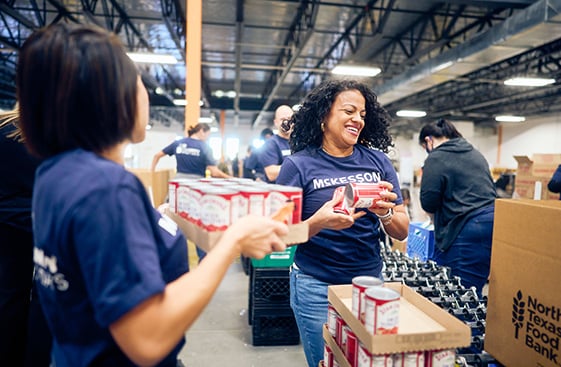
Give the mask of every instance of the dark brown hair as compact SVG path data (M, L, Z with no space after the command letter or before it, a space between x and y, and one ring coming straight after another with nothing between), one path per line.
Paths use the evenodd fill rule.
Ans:
M25 42L20 50L16 80L17 96L20 106L20 124L29 150L40 157L48 157L72 149L80 148L98 153L123 141L130 138L135 125L136 115L137 69L126 54L118 37L114 34L93 26L63 24L59 23L36 31Z
M452 123L444 119L439 119L438 121L426 124L421 130L419 136L419 144L424 145L426 137L431 136L438 138L445 137L449 139L458 138L463 136L455 127Z
M210 130L210 126L208 124L204 123L198 123L198 124L192 127L188 130L188 136L195 134L200 131L206 132Z

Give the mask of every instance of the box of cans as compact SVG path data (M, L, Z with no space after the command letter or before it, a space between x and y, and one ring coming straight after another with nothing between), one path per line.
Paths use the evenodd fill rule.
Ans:
M394 301L392 297L389 303L386 294L377 289L373 292L367 292L368 297L373 299L371 310L367 307L363 322L356 315L356 309L353 313L353 285L336 285L328 287L328 298L331 309L342 319L342 324L348 327L357 340L357 349L354 353L342 352L342 354L353 355L357 362L361 345L364 350L361 355L366 356L390 355L423 351L430 351L451 350L456 348L469 346L471 342L471 330L467 325L410 288L400 283L384 283L383 287L392 292L399 295L399 300ZM370 325L367 321L369 312L373 312L374 321L383 316L382 328ZM336 338L326 325L324 333L324 339L329 335L335 343ZM386 315L375 313L376 308L380 308ZM389 325L390 321L396 321L396 325Z

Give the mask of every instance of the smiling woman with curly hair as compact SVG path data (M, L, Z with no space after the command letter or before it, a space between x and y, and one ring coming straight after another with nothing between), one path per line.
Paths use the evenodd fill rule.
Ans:
M332 284L350 284L354 276L365 275L381 277L382 261L380 254L380 237L383 226L386 233L395 238L404 239L407 235L409 220L404 207L396 173L388 157L384 154L393 143L388 131L390 117L377 101L377 97L371 89L361 82L349 80L330 80L321 84L309 94L291 120L293 127L290 143L293 154L284 160L277 180L278 184L301 187L303 191L302 219L309 224L309 240L297 247L290 282L291 302L309 366L317 366L323 355L322 325L327 321L327 287ZM334 213L334 206L341 202L342 197L333 198L335 189L352 182L380 185L387 189L373 206L348 214Z

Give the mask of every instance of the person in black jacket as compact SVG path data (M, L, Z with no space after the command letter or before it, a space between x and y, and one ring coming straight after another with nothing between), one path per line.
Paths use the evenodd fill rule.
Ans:
M421 206L433 219L435 230L435 245L434 260L438 263L451 268L452 275L461 277L462 284L467 287L475 286L480 295L489 275L494 211L494 204L496 193L488 164L482 154L466 141L454 126L448 121L442 119L434 123L429 123L422 128L419 137L419 143L428 153L423 169L420 194Z
M559 165L553 175L548 184L548 189L550 192L557 193L561 193L561 165ZM561 201L561 196L560 199Z
M40 161L28 153L21 138L21 132L16 124L18 117L18 108L0 113L0 155L7 158L0 167L0 237L0 354L3 366L20 366L49 367L50 360L51 337L34 289L32 290L33 262L33 238L31 216L31 202L35 171Z

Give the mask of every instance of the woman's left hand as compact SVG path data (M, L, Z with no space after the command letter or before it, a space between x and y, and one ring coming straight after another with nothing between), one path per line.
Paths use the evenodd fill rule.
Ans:
M367 209L380 216L387 214L390 209L394 208L396 204L394 202L399 197L396 193L392 191L394 186L389 182L385 181L380 181L378 184L386 189L380 193L381 200L376 201L373 206Z

